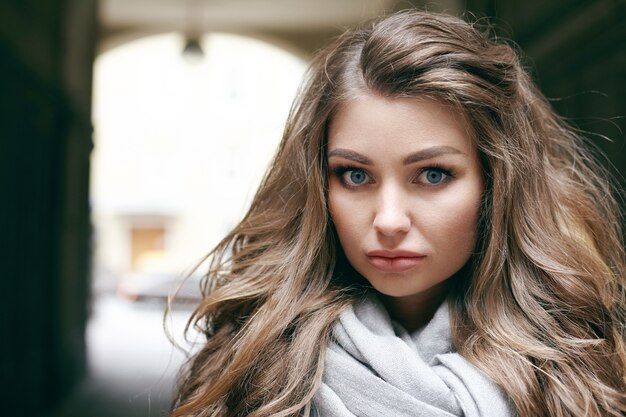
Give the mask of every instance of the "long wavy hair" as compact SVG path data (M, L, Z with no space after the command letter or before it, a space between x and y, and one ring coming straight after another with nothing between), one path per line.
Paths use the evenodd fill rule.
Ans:
M605 172L581 137L556 115L525 72L514 49L455 17L407 10L347 32L314 58L305 82L291 111L280 147L244 219L209 253L210 265L203 282L204 298L188 323L202 330L207 342L190 359L180 379L171 416L309 416L311 401L321 382L330 329L339 314L363 289L348 279L355 272L347 270L327 207L326 128L337 107L364 92L389 97L427 97L452 105L465 117L480 155L486 180L479 224L479 239L468 278L458 281L450 293L453 340L459 352L503 388L514 403L520 416L622 416L626 413L625 262L620 210Z

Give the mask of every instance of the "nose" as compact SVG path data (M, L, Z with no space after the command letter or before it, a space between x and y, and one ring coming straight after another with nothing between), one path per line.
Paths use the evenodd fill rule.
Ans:
M385 236L392 236L407 233L410 229L412 223L409 213L408 202L402 191L397 187L390 186L384 188L380 194L373 223L374 229L379 233Z

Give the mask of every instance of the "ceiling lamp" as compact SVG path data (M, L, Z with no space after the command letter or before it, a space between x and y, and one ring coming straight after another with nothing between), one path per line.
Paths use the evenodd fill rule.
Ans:
M204 52L201 45L200 41L200 37L196 36L187 36L182 54L184 58L188 61L193 63L200 62L204 57Z
M201 2L198 0L187 0L185 4L185 31L185 45L182 52L183 58L190 63L196 64L202 61L204 57L204 52L201 45L202 33L202 14L203 10Z

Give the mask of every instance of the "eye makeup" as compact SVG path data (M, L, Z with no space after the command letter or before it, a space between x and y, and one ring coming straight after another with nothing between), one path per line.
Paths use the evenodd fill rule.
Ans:
M455 176L454 171L440 164L430 164L416 170L416 174L409 180L412 183L429 187L435 187L440 186L452 180ZM337 177L343 186L349 189L356 189L375 182L371 174L364 168L346 164L347 165L337 165L330 168L330 170L335 177Z

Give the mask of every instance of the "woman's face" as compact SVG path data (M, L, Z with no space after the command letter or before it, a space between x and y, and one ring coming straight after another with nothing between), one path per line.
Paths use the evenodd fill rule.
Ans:
M467 262L475 246L477 231L477 220L483 187L482 172L475 146L469 136L459 115L451 108L427 99L388 99L367 93L342 106L330 122L328 137L329 194L329 210L344 252L351 265L381 293L399 301L424 302L442 295L445 290L444 282Z

